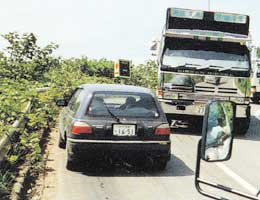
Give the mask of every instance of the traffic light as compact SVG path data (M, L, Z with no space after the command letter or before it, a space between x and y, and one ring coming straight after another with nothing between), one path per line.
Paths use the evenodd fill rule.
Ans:
M117 62L115 62L114 67L114 77L130 78L130 66L131 62L128 60L123 60L121 59Z

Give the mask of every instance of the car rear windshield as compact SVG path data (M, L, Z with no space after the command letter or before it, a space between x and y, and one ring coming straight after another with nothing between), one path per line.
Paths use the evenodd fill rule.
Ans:
M119 117L140 118L155 118L159 117L159 113L156 104L152 95L143 93L117 92L111 92L105 91L107 92L98 92L94 93L93 97L87 111L87 115L94 116L114 116Z

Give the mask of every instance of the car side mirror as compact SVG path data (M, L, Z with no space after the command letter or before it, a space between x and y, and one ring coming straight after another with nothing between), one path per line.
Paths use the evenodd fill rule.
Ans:
M56 105L60 107L64 107L68 105L67 101L64 99L59 99L56 101Z
M230 159L232 151L233 137L233 125L235 117L235 106L233 102L227 101L212 101L207 105L204 118L202 137L201 150L201 157L204 161L209 162L225 161Z

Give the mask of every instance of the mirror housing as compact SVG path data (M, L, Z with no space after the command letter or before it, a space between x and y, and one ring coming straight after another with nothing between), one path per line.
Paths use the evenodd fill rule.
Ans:
M153 38L150 48L151 51L157 51L158 47L158 40L154 39Z
M204 179L200 177L201 165L201 159L207 162L216 162L229 160L231 156L233 140L233 126L234 120L236 116L236 107L233 102L227 101L216 100L208 103L206 107L204 118L203 126L202 139L198 141L197 156L195 175L195 187L199 193L210 198L219 200L227 198L214 194L208 191L201 187L201 185L207 186L208 189L212 188L227 192L244 198L256 200L260 200L259 195L257 197L251 194L247 194L238 190L213 182ZM209 151L210 147L213 150Z
M158 39L153 39L151 44L150 47L151 52L152 51L151 55L154 56L158 56L158 53L160 42Z
M66 100L64 99L59 99L56 101L56 105L60 107L66 107L68 104Z
M202 139L200 155L203 160L207 162L213 162L226 161L230 159L232 150L233 138L233 125L236 114L235 109L236 108L234 103L230 101L221 101L212 101L207 104L204 117L202 133Z

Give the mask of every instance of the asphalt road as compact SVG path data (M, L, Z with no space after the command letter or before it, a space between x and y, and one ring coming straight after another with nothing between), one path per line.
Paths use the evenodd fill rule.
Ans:
M46 166L46 173L43 178L44 182L44 188L41 194L42 199L55 200L148 200L205 200L210 198L201 196L196 190L194 184L194 178L196 158L197 144L200 137L199 133L185 133L185 130L174 130L171 136L172 144L172 153L171 160L168 164L166 170L161 172L154 172L143 169L136 169L127 165L117 165L114 169L110 170L103 166L97 166L97 169L90 172L84 169L84 165L81 172L72 172L65 169L65 150L57 148L57 142L58 134L54 131L51 135L51 141L48 150L48 160ZM203 178L215 182L252 194L257 193L260 188L260 161L259 157L260 153L260 106L252 105L252 121L248 134L244 137L236 138L234 142L232 159L230 161L218 164L213 164L203 163L201 171ZM236 196L226 194L222 192L209 188L204 188L211 192L233 199L244 199Z

